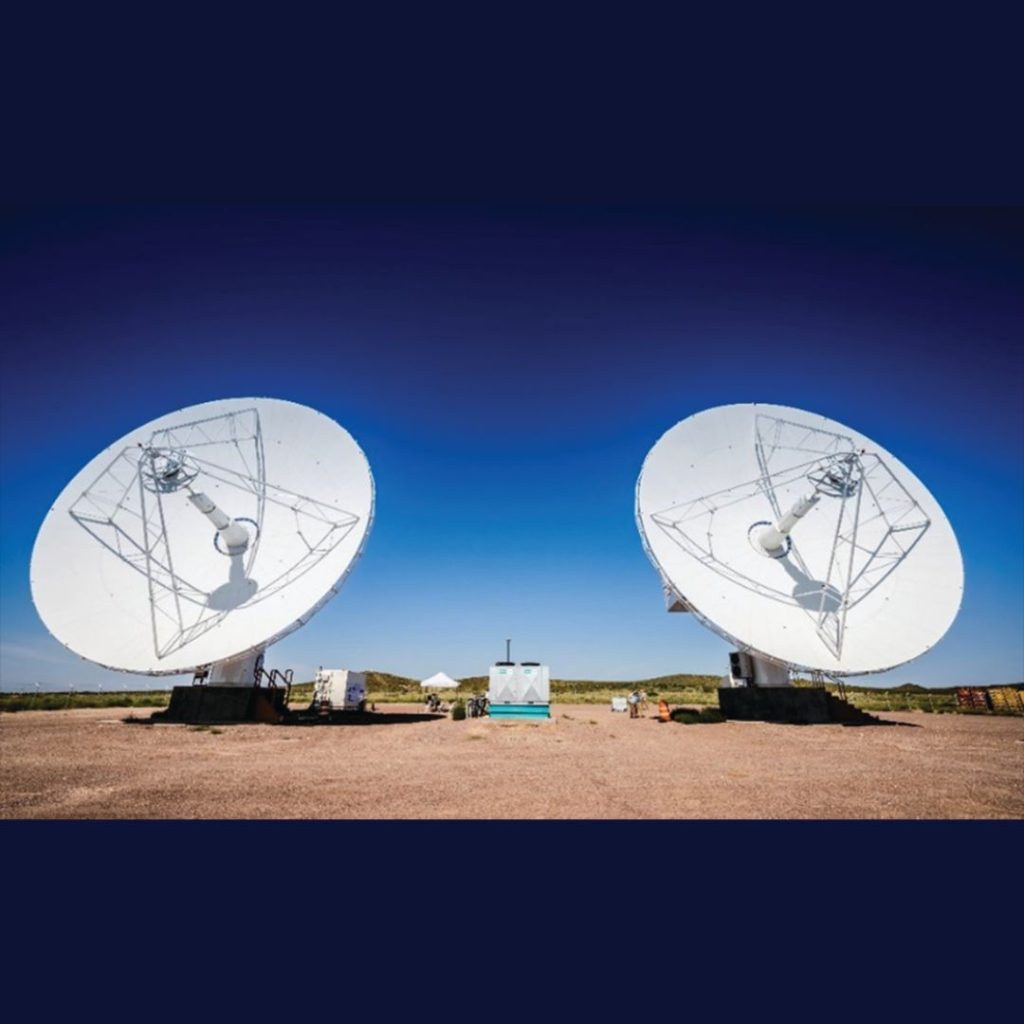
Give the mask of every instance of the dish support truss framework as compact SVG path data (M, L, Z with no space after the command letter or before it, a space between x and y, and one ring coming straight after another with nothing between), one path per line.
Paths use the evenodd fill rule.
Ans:
M731 583L783 604L801 608L810 618L823 645L835 659L841 659L848 614L904 563L932 523L928 516L880 456L859 448L845 435L763 414L756 415L754 444L759 476L734 486L684 500L655 513L651 517L658 527L690 556ZM809 566L800 550L799 527L794 531L788 556L781 559L789 579L797 581L794 589L780 589L728 565L720 551L728 545L715 542L715 516L720 510L744 502L751 502L751 522L760 517L766 501L776 519L784 513L776 491L803 479L811 484L831 467L842 465L856 485L828 496L836 519L827 563ZM702 622L740 647L745 647L690 606ZM687 595L668 585L688 605Z
M105 549L147 579L154 651L159 659L169 656L205 634L238 607L250 607L270 598L312 569L354 529L361 517L333 505L267 481L262 433L258 411L251 407L154 431L146 445L124 448L71 506L69 515ZM144 454L155 452L185 453L204 478L236 491L255 533L244 556L231 557L228 584L210 592L183 577L175 568L175 553L163 502L170 496L146 484L147 476L142 470ZM268 505L285 506L293 515L298 557L269 581L258 584L250 578L264 538L264 520ZM211 543L210 558L224 558Z

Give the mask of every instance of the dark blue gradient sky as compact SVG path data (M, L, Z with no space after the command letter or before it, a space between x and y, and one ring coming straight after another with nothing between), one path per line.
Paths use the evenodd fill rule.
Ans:
M146 684L74 659L45 631L31 604L27 567L36 531L51 502L81 465L129 429L181 406L222 397L266 395L314 405L346 426L367 452L377 483L377 517L366 552L342 592L305 627L269 651L268 661L306 678L318 664L373 668L416 676L481 674L513 635L513 655L546 661L556 677L632 679L670 672L724 672L728 645L685 616L665 614L657 577L643 553L633 518L635 479L649 447L675 422L703 408L739 400L790 404L823 413L863 432L906 462L943 505L959 538L967 572L964 603L955 625L934 651L872 683L994 683L1024 679L1024 433L1022 321L1024 219L1018 210L717 209L401 206L122 206L8 211L2 235L2 318L0 676L4 688Z

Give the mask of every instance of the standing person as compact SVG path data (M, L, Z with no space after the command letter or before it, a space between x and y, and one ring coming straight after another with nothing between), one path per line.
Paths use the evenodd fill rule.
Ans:
M648 697L646 691L639 691L639 712L645 712L648 710Z
M630 694L627 700L629 707L629 718L638 718L639 693L635 690L630 693Z

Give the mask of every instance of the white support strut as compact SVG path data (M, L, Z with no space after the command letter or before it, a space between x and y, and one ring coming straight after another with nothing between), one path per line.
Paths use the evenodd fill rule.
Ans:
M244 553L249 546L250 536L248 530L225 513L203 492L190 492L188 496L190 502L212 522L219 532L229 555L238 555Z
M801 497L791 508L788 512L779 519L775 525L766 529L760 534L758 541L766 553L776 555L783 548L786 538L799 520L805 516L821 499L820 493L816 490Z

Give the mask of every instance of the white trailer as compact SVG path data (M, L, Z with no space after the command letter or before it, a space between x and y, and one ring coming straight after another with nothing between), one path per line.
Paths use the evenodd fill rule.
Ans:
M346 710L351 711L365 711L367 690L366 673L342 669L322 669L318 671L315 681L313 701L316 707L322 711Z

